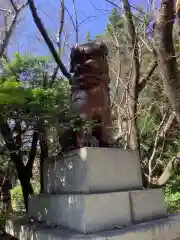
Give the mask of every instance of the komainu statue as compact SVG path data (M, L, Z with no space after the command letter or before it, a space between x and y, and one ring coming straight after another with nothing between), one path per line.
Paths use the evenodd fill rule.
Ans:
M112 127L111 112L111 108L109 88L110 79L109 74L109 68L107 59L108 53L107 46L103 43L97 43L94 42L78 45L72 48L70 56L70 71L72 75L71 85L71 89L70 104L72 110L76 115L81 120L86 123L90 123L94 122L96 124L89 124L85 133L84 130L76 131L74 137L71 136L71 140L76 139L75 148L80 148L85 146L89 146L93 147L97 146L102 147L108 147L112 145L113 141L111 135Z

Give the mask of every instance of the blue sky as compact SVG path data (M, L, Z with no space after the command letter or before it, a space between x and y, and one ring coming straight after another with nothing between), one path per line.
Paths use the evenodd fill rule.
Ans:
M108 16L111 11L113 6L104 0L75 0L76 4L78 19L79 22L83 22L79 29L79 36L80 42L84 42L87 32L90 32L91 36L94 37L99 34L103 33L105 27L107 22ZM28 8L27 8L22 16L10 45L9 52L10 56L12 56L13 52L17 51L23 54L28 53L26 54L44 55L49 54L48 50L45 45L43 40L38 31L32 19L31 14ZM60 0L35 0L35 4L47 30L51 37L55 40L58 24L59 4ZM69 42L70 48L75 42L75 33L70 19L66 12L66 19L64 29L69 35ZM133 4L144 7L148 6L148 0L130 0L131 4ZM72 0L65 0L65 5L68 10L74 19L73 11L73 7ZM66 56L64 56L68 58L68 48L67 46ZM115 3L119 4L120 0L114 0Z

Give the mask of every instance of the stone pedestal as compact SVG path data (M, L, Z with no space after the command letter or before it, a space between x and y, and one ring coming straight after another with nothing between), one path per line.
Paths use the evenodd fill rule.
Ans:
M74 151L66 155L62 159L54 158L54 160L50 159L45 162L44 173L45 173L44 180L45 193L56 193L54 194L63 193L98 193L119 191L143 189L142 182L140 163L137 152L111 148L82 148L82 149Z
M21 240L48 239L101 239L126 240L136 239L157 240L155 239L174 240L180 238L180 216L168 216L164 200L164 195L162 189L157 189L143 190L142 183L140 163L136 152L117 149L95 148L83 148L72 152L61 158L51 159L47 159L44 168L44 177L45 193L37 195L30 196L28 216L16 216L9 219L6 224L6 231ZM32 224L29 220L31 217L35 220Z

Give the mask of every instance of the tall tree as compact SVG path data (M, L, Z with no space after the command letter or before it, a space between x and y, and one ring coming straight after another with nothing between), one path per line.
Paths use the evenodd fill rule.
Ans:
M154 25L154 34L155 46L158 64L163 85L165 95L168 97L169 101L173 108L176 114L176 117L180 128L180 92L179 71L177 65L176 55L175 52L173 40L173 28L175 13L175 1L166 0L162 0L161 5L157 19Z
M3 137L4 143L2 147L7 150L11 161L14 163L22 188L26 210L28 209L28 196L33 193L32 184L31 186L32 171L37 151L40 151L41 173L44 171L42 171L44 159L48 156L48 138L46 130L49 127L58 119L62 119L67 108L68 90L67 85L60 80L61 84L57 81L54 82L54 86L49 87L49 81L51 80L50 69L47 69L48 62L41 58L23 57L16 55L13 61L5 64L3 73L0 79L0 83L1 87L0 94L1 107L0 112L0 131ZM43 191L43 186L42 175L41 178L41 191Z

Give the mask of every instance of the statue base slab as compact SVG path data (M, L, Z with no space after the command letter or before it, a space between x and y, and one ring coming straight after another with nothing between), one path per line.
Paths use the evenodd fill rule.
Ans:
M10 217L6 224L6 232L10 235L15 237L20 240L81 240L140 240L180 240L180 215L174 215L163 219L155 220L144 223L138 224L128 227L120 229L113 229L109 231L105 231L87 235L80 234L69 230L62 227L57 227L51 228L43 224L37 223L30 223L26 216L18 215Z
M44 183L45 193L53 193L57 194L68 193L89 193L108 192L143 189L141 173L141 168L138 154L136 151L119 149L117 148L97 148L95 147L91 148L85 147L78 150L71 151L70 153L66 154L62 157L49 158L45 160L44 167Z
M29 205L28 216L36 219L39 221L45 221L56 225L60 225L84 234L111 229L117 226L126 226L163 217L167 217L167 212L164 200L164 195L162 189L153 189L149 190L133 191L108 193L92 194L66 194L60 195L46 194L32 195L29 199Z

